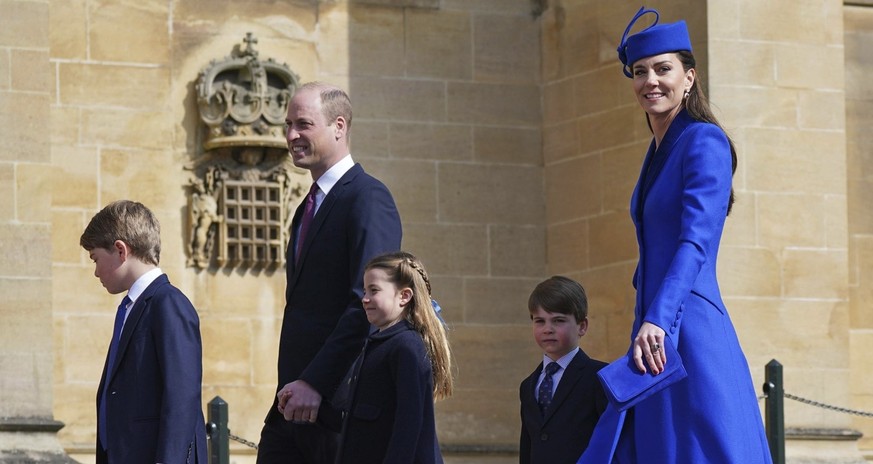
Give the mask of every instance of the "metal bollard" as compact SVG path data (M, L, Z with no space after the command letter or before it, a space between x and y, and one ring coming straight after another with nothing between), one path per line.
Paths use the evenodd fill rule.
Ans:
M784 393L782 365L774 359L766 365L765 374L765 382L763 386L763 391L766 395L765 404L765 427L773 464L785 464L785 439L784 416Z
M216 395L208 404L208 415L206 427L208 438L208 464L230 464L229 455L228 404L220 397Z

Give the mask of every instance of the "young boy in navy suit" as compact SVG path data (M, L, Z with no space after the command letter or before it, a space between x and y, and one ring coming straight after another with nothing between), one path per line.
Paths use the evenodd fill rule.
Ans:
M554 276L537 285L530 296L528 305L533 327L534 338L544 353L543 362L520 384L521 428L519 463L524 464L575 464L588 444L595 426L606 407L607 401L596 373L606 364L588 357L579 347L579 341L588 329L588 303L584 289L578 282L562 276Z
M97 394L97 435L96 464L170 464L193 463L206 464L206 435L201 403L202 349L198 315L188 298L172 285L158 266L160 255L160 226L152 212L140 203L123 200L111 203L94 216L80 238L80 245L87 251L95 266L95 275L110 294L127 293L118 308L113 335Z

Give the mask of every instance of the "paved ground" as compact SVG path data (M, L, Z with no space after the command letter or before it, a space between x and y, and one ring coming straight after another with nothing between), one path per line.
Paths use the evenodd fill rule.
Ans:
M518 464L518 456L516 455L501 454L497 455L470 454L466 455L444 454L444 464Z
M473 454L444 454L444 464L518 464L518 458L516 455L504 454L493 455ZM254 453L246 453L244 454L235 454L231 456L231 464L255 464L255 457ZM74 454L69 455L82 464L95 464L95 457L93 453L88 453Z

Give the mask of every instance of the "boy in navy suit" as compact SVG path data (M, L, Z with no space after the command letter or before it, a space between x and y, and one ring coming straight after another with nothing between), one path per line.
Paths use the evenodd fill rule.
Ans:
M97 394L97 435L96 464L156 464L206 463L206 435L201 403L202 349L198 315L190 302L168 279L158 266L160 255L160 226L152 212L140 203L122 200L111 203L94 216L80 238L80 244L89 254L95 265L95 275L110 294L127 293L117 310L114 332Z
M577 282L562 276L554 276L538 284L530 296L528 304L535 340L544 353L543 362L520 384L521 428L519 463L524 464L575 464L588 444L597 421L608 403L596 373L606 364L588 357L579 347L579 341L588 329L588 304L584 288Z

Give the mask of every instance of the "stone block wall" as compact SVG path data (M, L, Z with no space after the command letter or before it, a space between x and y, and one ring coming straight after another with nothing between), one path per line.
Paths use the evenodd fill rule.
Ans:
M0 418L41 416L52 418L52 367L51 246L49 239L51 228L50 202L51 166L47 136L50 132L49 113L50 88L48 84L48 3L43 1L1 1L0 8L6 11L0 21L0 158L0 288L3 296L0 305Z
M526 301L530 291L546 274L544 181L541 163L539 21L532 15L530 1L503 1L443 2L439 8L366 7L355 1L345 12L327 8L322 16L329 27L335 21L347 21L348 68L347 77L356 112L352 128L352 151L372 173L384 180L396 197L404 229L403 247L421 257L434 279L434 293L451 328L450 339L455 354L457 387L455 397L437 404L437 423L442 444L451 448L482 447L503 450L516 448L519 431L517 389L520 382L541 360L530 333Z
M256 34L260 56L287 63L302 81L323 80L347 87L353 100L352 155L385 182L395 195L404 225L404 248L420 256L433 276L435 294L449 323L457 366L457 394L438 406L440 434L446 446L514 448L518 434L517 386L540 359L530 333L526 304L528 292L545 274L545 212L541 158L538 26L528 1L494 2L391 2L225 2L184 0L169 2L52 2L50 34L51 143L52 183L53 305L55 326L55 412L68 426L60 433L64 445L87 463L94 439L94 400L118 296L107 295L93 276L93 267L77 240L92 215L110 201L126 197L145 203L157 213L163 232L162 270L191 298L200 313L204 350L204 403L218 394L230 404L230 427L236 435L256 442L275 389L276 355L284 301L284 271L196 270L185 266L187 235L186 163L201 150L193 86L199 70L211 60L226 57L248 32ZM241 456L251 451L236 443L233 451Z
M717 112L737 144L740 161L734 184L739 198L734 210L742 213L728 222L720 258L726 301L740 330L739 334L758 385L763 379L762 366L774 357L785 366L785 391L831 404L849 404L849 345L848 264L846 191L847 187L845 97L843 46L843 6L841 1L777 3L745 2L711 2L709 10L710 34L710 93ZM786 427L846 427L852 423L848 417L786 400Z
M873 56L870 52L869 45L873 39L873 2L861 2L862 4L844 7L846 81L846 118L848 190L847 206L849 221L849 337L850 359L849 390L853 400L851 406L866 411L873 411L873 394L869 386L873 384L873 375L870 371L869 353L873 350L873 311L870 303L873 290L873 216L869 207L873 185L868 174L873 166L873 135L869 129L873 123L873 84L866 76L873 71ZM865 450L869 459L873 458L873 426L869 418L856 417L852 424L864 434L860 441L860 447Z
M3 1L0 6L0 66L0 202L0 341L0 462L34 462L27 459L45 462L66 462L63 449L54 432L62 425L53 419L53 379L52 248L51 188L53 177L49 139L51 128L50 112L51 82L49 67L49 4L45 1ZM21 440L27 430L32 440Z

